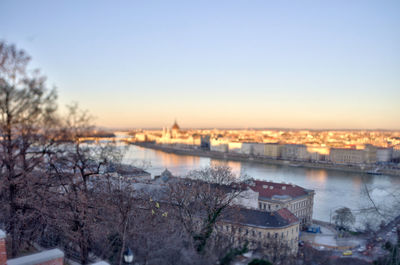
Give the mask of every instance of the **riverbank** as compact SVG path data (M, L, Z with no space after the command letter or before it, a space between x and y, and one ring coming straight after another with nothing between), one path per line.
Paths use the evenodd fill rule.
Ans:
M367 174L376 168L372 166L365 166L362 168L357 165L340 165L329 163L321 163L301 161L292 161L268 158L266 157L250 156L245 154L233 153L226 153L196 149L186 149L175 147L146 142L132 143L133 144L142 147L180 155L185 155L205 157L221 160L227 160L243 162L251 162L264 164L288 166L332 170ZM395 176L400 176L400 169L380 169L378 174L390 175Z

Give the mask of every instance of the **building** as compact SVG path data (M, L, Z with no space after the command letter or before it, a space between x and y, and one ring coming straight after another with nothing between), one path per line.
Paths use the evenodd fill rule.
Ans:
M201 135L200 138L201 136L200 148L204 150L210 150L210 135Z
M277 183L257 180L253 180L249 185L249 188L258 193L258 208L263 211L272 212L285 208L294 214L299 219L302 229L312 224L313 206L315 192L313 190L309 190L293 184Z
M282 145L278 143L266 143L264 146L264 156L275 159L279 159L281 156L281 151Z
M307 152L307 148L305 145L291 144L284 144L282 147L281 151L281 155L282 159L289 160L307 160L307 155L306 157Z
M264 144L262 143L251 143L245 142L247 143L242 143L241 149L241 153L249 155L259 156L263 156L264 154Z
M274 212L267 212L255 209L240 208L237 216L228 215L218 222L216 228L217 230L232 234L237 246L247 241L249 249L255 249L259 247L264 248L268 253L268 250L273 251L272 244L278 244L281 248L284 244L287 246L290 254L296 254L298 250L298 244L300 228L300 223L297 217L293 215L290 211L284 208Z
M180 133L180 128L175 119L173 126L171 128L171 134L172 138L178 138Z
M228 144L213 144L210 146L210 150L212 151L219 152L227 153L229 151L229 147Z
M293 254L297 253L299 234L300 229L311 224L312 219L314 191L290 184L282 184L257 180L253 180L248 184L238 186L234 185L223 185L220 187L228 193L239 188L243 190L233 202L237 207L239 214L229 214L223 215L221 220L217 223L217 228L233 234L236 243L248 242L250 248L255 249L260 247L267 251L272 250L268 247L275 243L283 244L287 246L289 251ZM152 189L155 195L152 199L157 198L157 194L163 194L158 190L165 188L167 183L171 183L182 181L182 178L175 177L166 169L160 176L156 176L152 183L147 185L147 190Z
M393 155L393 148L378 148L376 154L377 162L380 163L386 163L391 162Z
M48 250L37 253L16 258L7 260L6 245L6 240L5 242L6 235L4 231L0 230L0 265L64 265L64 254L61 250L57 249Z
M339 164L361 164L366 162L366 155L365 150L357 149L336 148L331 148L330 152L329 159L332 163Z
M109 173L114 173L118 176L120 176L132 178L140 178L149 179L151 178L151 174L149 172L145 171L142 169L131 165L123 164L116 164L113 163L109 164L106 171Z

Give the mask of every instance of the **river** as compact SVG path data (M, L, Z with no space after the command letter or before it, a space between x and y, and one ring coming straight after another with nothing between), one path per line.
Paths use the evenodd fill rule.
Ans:
M178 155L140 147L133 145L127 145L124 158L124 162L133 164L137 166L143 167L154 176L159 174L166 168L175 175L182 176L191 170L205 167L211 164L225 164L232 168L236 174L244 175L245 174L256 179L269 180L276 182L281 182L292 183L306 188L315 190L314 207L314 211L313 218L329 222L331 216L336 209L345 206L350 208L356 216L357 224L361 226L364 222L364 219L370 219L374 214L367 214L363 209L370 208L372 204L368 197L367 188L372 199L384 212L394 216L400 213L392 210L398 203L400 206L400 197L392 196L400 188L400 178L393 176L364 174L321 169L316 169L245 162L229 161L219 160L203 157L183 155Z

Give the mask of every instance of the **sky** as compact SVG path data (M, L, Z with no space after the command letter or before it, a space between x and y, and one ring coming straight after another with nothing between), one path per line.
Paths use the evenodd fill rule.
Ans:
M286 0L238 1L165 1L40 1L0 0L0 39L25 50L32 58L30 68L39 68L48 79L48 87L57 87L60 108L75 101L94 116L97 125L116 128L151 128L169 126L176 120L184 128L255 128L368 129L400 129L400 1L339 0L331 1L290 1Z

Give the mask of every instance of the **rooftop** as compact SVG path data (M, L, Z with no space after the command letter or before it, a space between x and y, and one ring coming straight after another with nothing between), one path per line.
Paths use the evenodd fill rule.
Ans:
M239 208L239 217L237 217L230 215L224 218L223 217L224 221L232 223L237 223L250 226L254 226L264 228L276 228L288 226L299 222L298 218L285 208L275 212L267 212L259 210L243 208Z
M259 197L268 199L272 199L274 195L275 196L289 196L293 198L304 196L308 194L312 190L309 190L293 184L279 183L264 181L259 180L255 180L250 184L247 186L254 191L259 193Z

